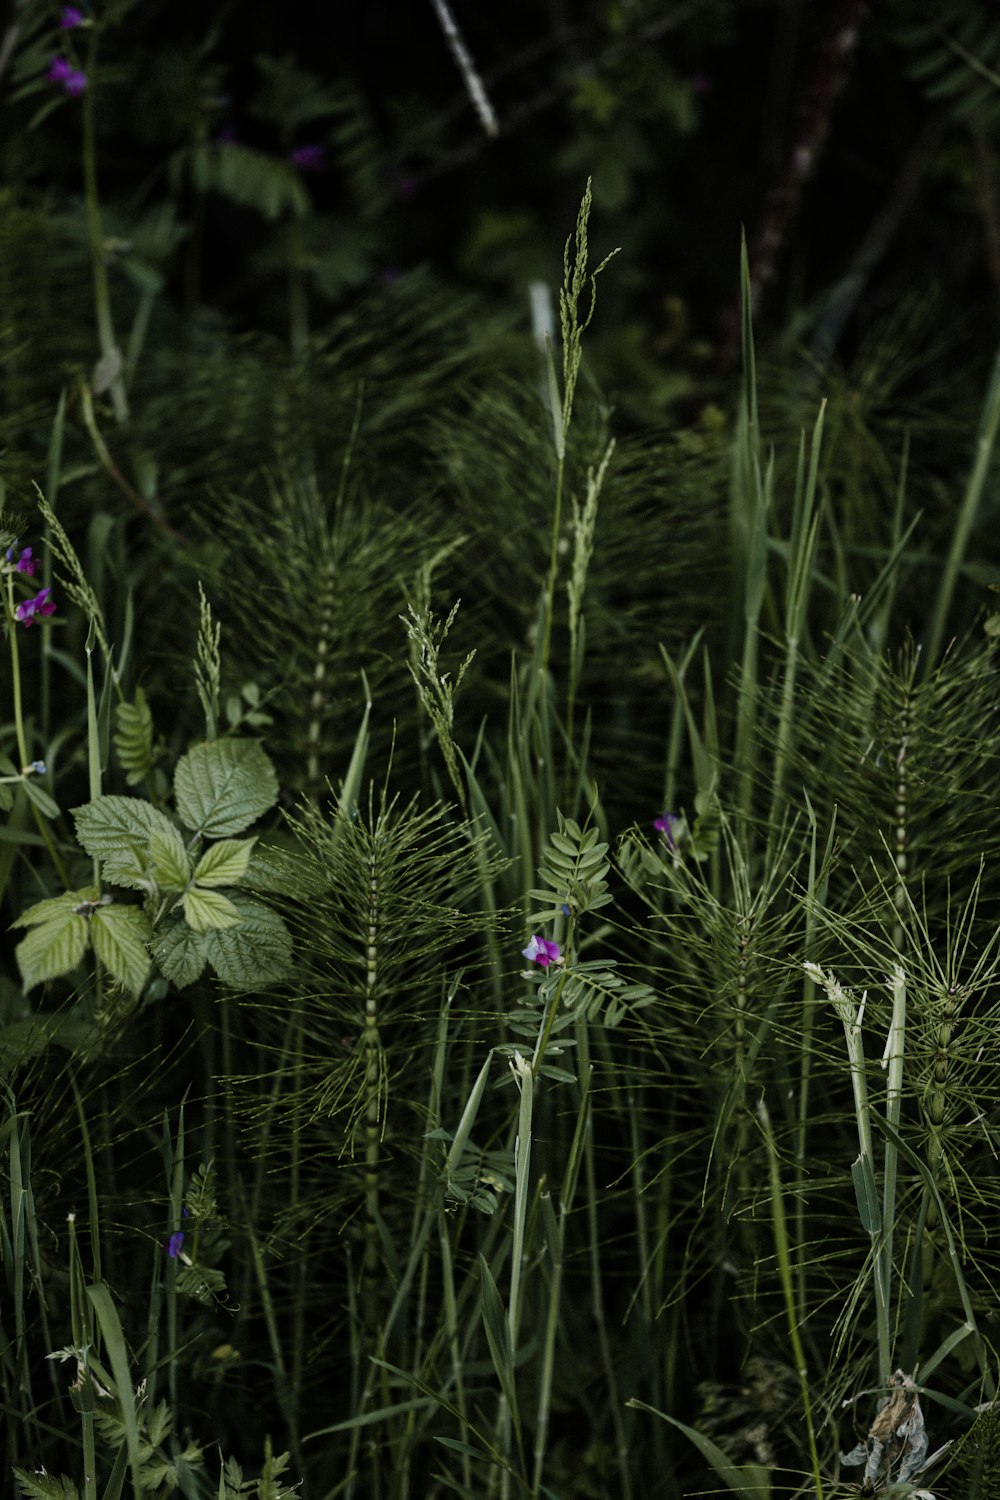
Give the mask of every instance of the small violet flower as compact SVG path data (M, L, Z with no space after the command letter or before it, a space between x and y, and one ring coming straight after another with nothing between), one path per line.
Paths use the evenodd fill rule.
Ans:
M670 850L675 851L677 846L673 831L679 820L676 815L666 812L654 821L654 829L662 835L665 842Z
M32 549L28 547L22 550L16 562L16 571L30 576L35 573L37 566L37 561L33 559Z
M522 952L524 957L544 968L553 963L559 963L563 962L561 950L557 943L532 935L529 945Z
M72 67L71 63L66 59L57 57L53 59L46 76L48 81L61 87L66 94L73 96L79 96L87 88L87 78L84 72Z
M176 1259L180 1253L185 1237L183 1231L176 1231L169 1236L167 1244L167 1253L170 1259Z
M323 172L326 168L326 151L324 146L317 144L310 144L297 147L290 153L289 161L300 170L306 172Z
M75 29L85 24L85 18L83 13L78 7L71 5L65 5L62 10L59 25L61 29L70 30Z
M28 629L37 617L52 615L56 610L56 606L49 598L52 589L45 587L33 599L27 600L18 605L14 612L16 620Z

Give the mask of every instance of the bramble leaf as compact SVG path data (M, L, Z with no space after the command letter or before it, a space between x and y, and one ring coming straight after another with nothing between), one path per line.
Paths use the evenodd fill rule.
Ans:
M184 916L189 926L195 931L201 933L240 925L242 919L229 898L217 891L195 887L185 891L182 900Z
M287 976L292 956L292 944L289 932L280 916L257 900L240 892L231 892L231 901L240 918L240 926L205 934L206 952L211 963L222 982L235 987L257 987L273 983Z
M278 795L277 777L271 761L258 743L251 740L219 740L196 745L178 762L174 780L175 799L179 816L186 826L210 838L224 838L242 832L274 805Z
M158 829L169 835L176 828L169 818L144 799L107 794L72 810L79 842L91 857L119 859L132 847L147 848L151 830Z
M138 907L113 904L96 908L90 918L92 943L96 955L114 977L135 995L140 993L151 970L151 960L147 946L151 936L151 924L146 914Z
M191 865L183 839L179 831L171 825L169 830L157 828L151 831L149 837L149 848L151 872L157 884L163 891L180 892L185 890L191 881Z
M54 902L39 903L46 906L55 905L60 909L38 925L17 945L15 952L25 991L40 983L69 972L79 964L88 947L89 937L88 919L73 909L78 899L78 893L70 893ZM31 912L23 914L20 922L31 916Z
M151 945L154 958L162 974L179 988L183 988L194 982L203 971L207 958L204 935L190 928L181 915L169 919L154 936Z
M247 871L256 839L252 838L245 840L225 839L209 847L200 859L194 873L194 880L202 887L232 886L239 883Z

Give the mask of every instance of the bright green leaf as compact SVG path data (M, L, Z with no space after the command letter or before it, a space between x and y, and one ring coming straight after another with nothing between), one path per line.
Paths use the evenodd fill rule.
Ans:
M157 828L150 831L149 838L149 849L151 872L158 886L164 891L179 892L186 889L191 879L191 865L183 839L178 829L171 824L170 829Z
M15 953L26 991L43 982L69 972L79 964L87 949L89 937L88 918L74 912L68 904L62 911L35 927L16 947Z
M113 904L96 908L91 918L91 937L95 953L112 975L135 995L141 991L149 975L151 960L147 945L151 936L151 926L148 916L138 907Z
M199 933L236 926L241 923L241 918L229 898L217 891L194 887L184 893L182 904L185 920L192 929Z
M247 871L256 839L245 840L225 839L211 846L204 852L194 872L195 881L202 887L228 886L238 884Z
M100 893L96 886L88 886L64 894L58 897L46 899L25 910L11 925L15 927L33 926L64 914L82 903L96 900Z

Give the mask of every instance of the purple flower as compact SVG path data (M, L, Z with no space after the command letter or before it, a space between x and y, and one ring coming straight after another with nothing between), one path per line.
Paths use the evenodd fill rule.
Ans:
M22 550L16 564L16 571L30 576L35 573L37 566L37 561L33 559L31 547L27 547Z
M529 945L522 951L524 957L544 968L548 967L552 963L559 963L563 961L560 947L557 943L532 935Z
M167 1244L167 1253L170 1259L176 1259L180 1253L185 1237L183 1231L176 1231L169 1236Z
M27 600L17 606L14 612L16 620L28 629L37 617L52 615L56 610L56 605L49 600L51 589L47 587L41 590L33 599Z
M48 81L61 87L64 92L72 96L77 96L83 92L87 86L87 76L81 71L73 68L69 61L63 58L56 57L52 61L46 76Z
M310 144L297 147L290 153L289 161L300 170L306 172L323 172L326 168L326 150L323 145L315 144Z
M666 812L655 820L653 825L655 830L661 834L668 848L674 852L677 846L673 830L679 820L676 815Z
M77 6L67 5L62 10L59 24L60 28L68 30L75 29L85 24L85 18L83 13Z

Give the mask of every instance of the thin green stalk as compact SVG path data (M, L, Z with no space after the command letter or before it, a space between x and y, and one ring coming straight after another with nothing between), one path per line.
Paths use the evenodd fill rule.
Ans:
M979 510L993 458L1000 422L1000 353L997 354L982 411L974 460L952 535L952 540L942 573L930 626L927 635L923 663L924 672L929 673L937 667L958 576L964 562L969 540L979 515Z
M542 1342L538 1401L533 1456L532 1497L540 1495L548 1442L551 1395L555 1364L556 1346L561 1314L562 1280L565 1250L566 1208L561 1203L558 1215L553 1211L550 1193L542 1191L542 1205L550 1269L547 1312Z
M12 709L21 772L25 775L30 764L27 736L24 719L17 630L16 626L13 581L14 576L12 570L5 576L4 605L10 652L12 688ZM64 863L53 838L48 822L42 815L35 803L31 802L32 814L53 864L65 886L69 887L69 879ZM48 629L43 623L43 631Z
M82 96L82 157L88 233L92 268L95 310L101 361L106 367L113 408L119 426L128 422L128 405L122 371L122 356L115 337L97 178L97 155L95 122L98 27L93 25L89 29L89 41L86 71L89 82Z
M892 995L892 1016L882 1064L887 1069L886 1118L893 1132L898 1133L900 1128L904 1069L907 991L905 974L901 966L896 964L890 980ZM888 1290L893 1283L893 1236L895 1220L898 1156L892 1137L888 1135L885 1142L883 1168L883 1225L881 1251L883 1283Z
M804 1317L804 1309L800 1310L795 1295L795 1279L792 1267L784 1205L784 1198L776 1144L765 1103L762 1098L756 1108L764 1133L769 1161L770 1193L773 1231L778 1268L785 1302L788 1334L800 1387L809 1453L812 1465L816 1500L824 1500L823 1480L813 1418L811 1385L799 1330Z
M782 697L775 740L773 779L769 837L772 841L777 835L787 761L793 742L796 700L795 696L801 639L806 626L807 610L812 582L820 518L817 502L819 463L825 408L824 400L820 405L812 436L808 474L803 485L801 475L796 488L796 499L789 548L785 619L785 658L783 670Z
M591 1291L590 1311L597 1329L611 1416L615 1434L621 1500L631 1500L632 1492L627 1439L618 1384L605 1315L598 1217L598 1195L591 1111L588 1110L583 1136L583 1148L586 1189L586 1209ZM589 1035L586 1021L582 1020L576 1025L577 1057L581 1075L589 1077L592 1071L589 1050Z
M95 1395L89 1364L93 1336L89 1302L86 1293L86 1281L76 1238L75 1213L68 1216L71 1320L74 1346L80 1353L78 1408L80 1412L84 1468L83 1500L97 1500L97 1467L95 1433Z
M861 1220L872 1244L872 1276L876 1321L880 1384L887 1386L892 1374L890 1284L886 1277L886 1262L877 1245L883 1229L881 1210L877 1200L874 1176L874 1152L861 1028L867 995L862 1000L856 1011L852 1000L832 974L825 974L817 964L808 961L804 966L807 974L823 987L843 1025L849 1061L860 1154L852 1169Z

